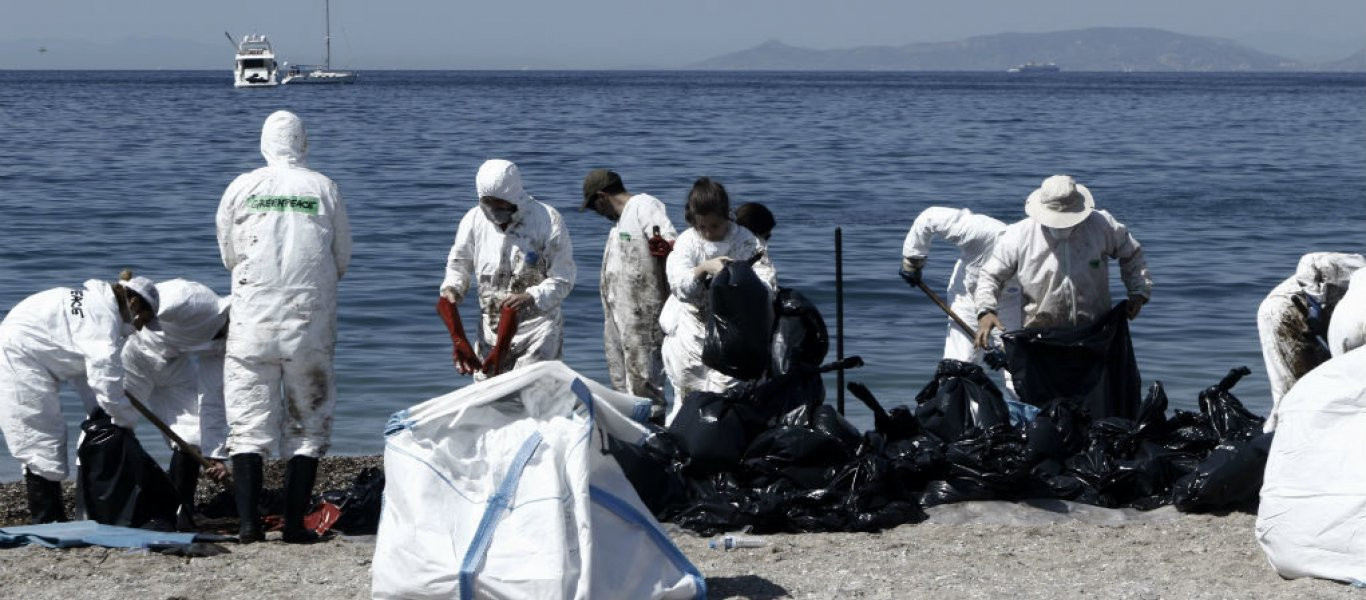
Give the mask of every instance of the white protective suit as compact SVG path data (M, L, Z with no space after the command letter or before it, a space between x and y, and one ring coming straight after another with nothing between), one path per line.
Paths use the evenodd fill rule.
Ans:
M902 257L922 260L927 259L933 239L937 237L947 241L959 249L960 255L954 266L947 290L950 308L969 325L975 328L978 311L974 297L979 271L990 256L997 241L1007 228L1005 224L989 216L976 214L967 209L955 209L940 207L931 207L920 212L904 240ZM971 362L981 362L983 352L975 346L975 340L950 320L942 358ZM1021 324L1019 284L1012 278L1006 285L998 302L998 316L1007 331L1019 329ZM1006 382L1010 385L1009 373L1005 372Z
M68 475L67 426L60 407L59 384L67 381L84 401L87 412L99 405L121 426L131 427L138 415L124 396L124 373L119 352L133 326L123 321L110 282L89 279L81 289L57 288L35 294L18 303L0 323L0 428L11 454L32 473L51 481L60 481Z
M706 336L706 321L711 314L708 282L694 277L693 269L709 259L724 256L737 260L749 260L760 250L759 240L747 229L731 222L723 239L715 242L706 240L691 228L680 234L668 259L666 270L670 287L670 295L660 316L660 323L665 336L662 352L665 370L675 390L674 400L666 422L672 423L688 393L699 391L722 393L736 384L737 380L705 366L701 358ZM776 273L766 253L754 265L755 272L773 293L778 287Z
M228 321L229 298L220 298L211 288L181 278L155 284L161 301L157 317L159 330L144 329L128 337L120 356L125 369L125 388L186 442L199 448L205 456L225 461L227 424L223 396L223 368L225 340L214 338Z
M224 192L217 216L217 232L223 263L232 272L231 325L227 339L224 378L227 416L230 428L228 452L232 454L254 453L268 456L279 446L280 456L322 456L329 446L336 391L332 364L336 337L336 297L338 282L348 266L351 252L350 230L342 199L335 182L305 166L307 143L303 123L292 113L278 111L265 120L260 147L268 165L237 177Z
M1295 274L1275 287L1259 305L1257 316L1258 333L1273 398L1273 406L1264 426L1264 431L1275 431L1281 399L1299 379L1332 355L1329 350L1307 334L1308 325L1303 308L1296 306L1296 297L1303 303L1303 296L1309 296L1330 310L1342 299L1353 274L1366 265L1366 259L1362 255L1336 252L1316 252L1303 255L1298 264ZM1339 334L1346 338L1352 316L1338 314L1334 309L1330 327L1330 338L1332 321L1343 317L1344 323L1339 328Z
M604 314L604 345L612 386L619 391L651 400L655 412L661 417L665 408L665 382L661 352L664 335L659 323L659 316L669 293L663 258L650 255L648 241L657 229L663 239L672 241L678 236L661 201L651 195L637 194L629 199L616 223L608 235L603 257L600 288Z
M482 165L476 178L477 197L492 196L517 206L505 231L493 223L479 205L470 209L461 220L448 257L441 289L453 288L458 305L473 283L477 283L478 300L482 318L476 350L483 359L495 345L501 304L506 297L524 292L532 297L534 305L518 313L518 327L510 346L513 370L538 362L559 359L562 353L563 333L562 303L572 289L576 275L570 237L558 211L525 193L517 166L507 160L489 160ZM473 377L478 382L486 377L477 371Z
M1329 324L1328 339L1330 350L1333 357L1338 357L1366 344L1366 269L1358 269L1351 276L1348 289L1336 305Z
M998 298L1006 283L1014 276L1020 283L1024 328L1072 327L1092 323L1113 308L1110 296L1108 260L1117 257L1125 288L1130 296L1150 297L1152 283L1141 246L1125 227L1104 210L1095 210L1080 223L1062 233L1046 228L1029 217L1007 227L980 272L974 297L979 311L995 310L1000 315Z

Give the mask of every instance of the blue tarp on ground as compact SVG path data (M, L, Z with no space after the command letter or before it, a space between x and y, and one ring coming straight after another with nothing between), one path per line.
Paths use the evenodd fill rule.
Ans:
M193 542L196 534L190 533L162 532L102 524L89 520L10 527L0 529L0 548L12 548L31 543L53 548L67 548L93 545L114 548L146 548L156 544L188 545Z

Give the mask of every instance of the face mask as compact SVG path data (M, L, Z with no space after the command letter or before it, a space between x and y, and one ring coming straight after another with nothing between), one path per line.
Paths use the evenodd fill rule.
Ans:
M1066 228L1061 228L1045 227L1052 235L1055 239L1062 240L1066 240L1069 238L1073 228L1070 227Z
M494 208L481 203L481 208L488 219L496 225L507 225L512 219L513 215L516 211L516 207L506 208Z

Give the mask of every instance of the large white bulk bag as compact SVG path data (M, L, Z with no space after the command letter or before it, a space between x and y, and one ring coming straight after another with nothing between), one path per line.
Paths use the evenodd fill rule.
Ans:
M649 415L649 400L621 394L582 377L560 362L543 362L477 383L394 414L386 430L384 503L372 566L373 598L662 599L705 597L705 580L660 528L605 447L608 435L623 443L639 443L648 431L639 423Z
M1366 348L1358 349L1327 361L1300 379L1279 404L1281 417L1267 462L1255 534L1270 563L1282 577L1292 578L1308 576L1344 581L1366 581Z

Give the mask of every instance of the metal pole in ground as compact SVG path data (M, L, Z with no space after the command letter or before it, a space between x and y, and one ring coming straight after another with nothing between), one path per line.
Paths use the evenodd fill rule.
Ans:
M836 305L836 345L837 361L844 361L843 311L843 284L842 261L842 231L840 227L836 227L834 232L835 250L835 283ZM837 410L842 416L845 412L845 375L843 365L837 370Z

